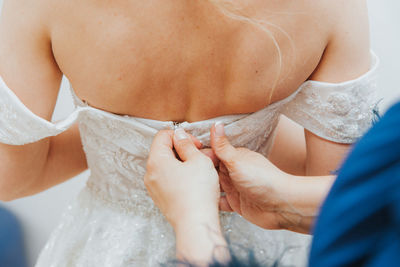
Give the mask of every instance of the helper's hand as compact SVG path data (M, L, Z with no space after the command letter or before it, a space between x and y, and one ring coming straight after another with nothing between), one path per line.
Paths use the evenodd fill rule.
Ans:
M218 175L212 160L198 149L202 146L199 141L193 137L192 138L181 129L178 129L174 135L174 131L160 131L154 139L147 164L147 172L144 178L145 184L151 197L170 223L176 228L180 222L185 220L202 221L206 222L211 217L215 217L218 212L218 206L220 191ZM172 148L175 148L180 160L176 158Z
M195 138L191 138L181 129L174 131L162 131L158 133L153 142L147 164L147 172L144 178L145 184L151 197L174 228L176 236L177 259L183 259L199 266L208 266L212 260L227 262L230 258L226 243L221 232L218 213L218 205L220 194L220 188L218 175L213 163L215 156L213 160L206 155L212 156L210 152L206 150L202 153L198 149L201 145ZM173 151L174 147L180 159L177 159Z
M230 211L235 211L251 222L261 227L268 229L279 229L286 228L286 224L297 223L289 221L293 218L291 215L295 211L288 208L285 193L290 183L291 176L283 172L262 155L245 148L234 148L229 142L224 133L223 125L217 123L211 130L211 145L214 152L220 161L219 169L220 185L227 196L221 197L220 204L221 210Z

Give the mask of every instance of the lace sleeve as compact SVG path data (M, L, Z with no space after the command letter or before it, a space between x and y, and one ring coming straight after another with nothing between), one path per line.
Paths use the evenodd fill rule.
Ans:
M68 129L78 118L78 112L74 112L67 117L66 119L56 123L52 123L36 115L25 106L5 83L0 75L0 143L12 145L23 145L29 143L35 142L39 140L50 136L54 136Z
M295 98L285 106L282 113L301 125L306 129L323 138L338 143L353 143L359 139L371 126L375 118L377 105L378 104L376 91L377 87L377 77L376 72L378 64L378 59L372 52L372 67L368 72L357 79L341 83L329 83L313 81L308 81L303 84Z

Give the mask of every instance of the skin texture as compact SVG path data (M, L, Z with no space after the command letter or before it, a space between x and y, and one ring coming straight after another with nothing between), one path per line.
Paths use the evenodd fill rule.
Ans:
M282 28L290 37L273 27L270 28L281 49L283 66L279 68L277 51L270 37L262 31L247 24L226 17L207 1L93 1L5 0L0 21L0 75L26 106L39 116L50 120L54 108L62 73L67 76L79 97L95 107L116 113L162 120L196 121L227 114L254 112L293 93L301 83L308 79L330 82L339 82L357 77L369 69L369 43L366 1L313 1L309 0L295 1L242 1L243 13L258 19L263 19ZM20 147L14 147L0 144L0 200L10 200L36 193L74 176L87 168L86 162L77 127L73 127L63 134ZM297 175L326 175L337 167L348 147L324 140L306 131L291 131L292 123L278 129L279 134L271 155L272 162L282 169ZM300 136L305 136L294 148L287 149L284 141ZM294 166L287 162L291 149L298 151L299 156L293 159Z

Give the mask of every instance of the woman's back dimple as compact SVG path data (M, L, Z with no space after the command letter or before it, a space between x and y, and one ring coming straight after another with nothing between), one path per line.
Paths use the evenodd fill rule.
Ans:
M60 3L65 13L52 20L52 43L53 51L61 70L68 77L78 96L95 107L115 113L160 120L195 121L223 115L254 112L269 104L270 95L273 90L271 102L275 102L284 98L292 93L306 80L316 67L324 49L323 37L312 34L310 30L301 32L296 24L301 21L306 29L312 24L305 14L295 15L273 15L274 11L263 11L268 7L268 3L263 6L255 0L253 8L245 7L242 12L255 19L263 18L274 26L263 24L257 25L229 17L208 1L145 2L141 1L96 3L86 1L79 3ZM275 39L283 56L281 66L277 47L271 36ZM304 58L308 59L309 63L304 69ZM262 30L260 26L265 26L269 33Z

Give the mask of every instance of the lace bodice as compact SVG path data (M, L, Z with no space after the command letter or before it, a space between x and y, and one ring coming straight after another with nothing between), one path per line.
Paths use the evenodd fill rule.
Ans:
M273 133L280 114L284 114L317 135L329 140L341 143L351 143L357 140L370 126L374 116L373 111L377 102L375 95L377 58L373 55L373 63L370 71L357 79L350 81L336 84L307 81L290 96L253 113L247 114L223 116L193 123L184 122L177 125L171 121L161 121L117 115L91 107L77 98L71 86L71 92L76 108L66 119L59 122L49 122L37 116L27 109L0 77L0 142L13 145L22 145L61 133L78 121L84 148L91 173L85 189L77 203L73 204L74 210L67 214L46 247L38 263L39 266L51 266L57 257L63 258L68 253L71 265L53 265L58 266L100 266L94 264L97 260L89 261L91 253L98 253L104 239L110 238L123 245L117 246L128 254L133 255L128 249L138 245L137 241L121 240L134 238L117 235L124 232L121 225L128 227L127 221L136 218L132 223L139 224L144 220L153 228L145 237L137 237L148 247L133 258L143 260L142 265L127 264L132 258L111 249L95 257L101 265L104 260L110 259L110 266L150 266L170 255L173 244L173 233L148 195L143 182L146 161L153 138L158 130L182 127L198 138L205 146L209 146L209 130L216 121L225 123L225 132L234 146L242 146L267 155L273 140ZM240 232L234 225L231 215L223 215L222 221L226 232L234 236ZM101 238L92 232L90 237L76 230L80 222L87 231L93 231L86 228L90 221L100 234L106 235ZM263 255L265 243L260 236L249 237L249 243L259 247L258 254ZM64 239L69 246L57 250L57 242ZM75 239L84 239L78 246L69 239L76 233ZM235 226L250 229L248 225L241 222ZM161 246L162 253L154 252L156 246ZM155 240L149 241L156 238L165 238L165 243ZM120 217L119 224L109 221ZM91 249L89 239L101 241L93 243ZM89 252L82 256L83 247ZM119 258L110 256L114 252ZM106 216L106 208L108 213L113 219ZM153 251L150 257L147 250ZM101 217L104 222L98 222Z

